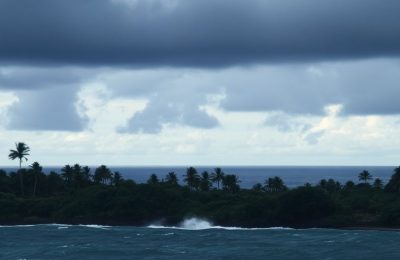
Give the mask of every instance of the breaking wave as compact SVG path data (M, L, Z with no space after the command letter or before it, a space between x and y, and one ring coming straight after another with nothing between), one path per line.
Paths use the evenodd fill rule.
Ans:
M183 221L177 226L169 226L155 225L151 225L147 226L148 228L161 229L163 228L168 229L194 230L220 229L231 230L292 230L292 228L282 227L259 228L248 228L234 227L216 226L214 225L210 222L206 220L197 218L190 218Z

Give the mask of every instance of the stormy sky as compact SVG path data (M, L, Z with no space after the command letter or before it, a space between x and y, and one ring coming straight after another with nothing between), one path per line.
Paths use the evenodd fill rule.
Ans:
M400 97L400 2L396 0L296 0L86 0L23 0L0 0L0 144L4 151L0 161L1 165L12 165L6 154L15 141L23 141L32 147L32 158L47 166L78 162L93 165L104 163L112 165L388 165L396 165L399 152Z

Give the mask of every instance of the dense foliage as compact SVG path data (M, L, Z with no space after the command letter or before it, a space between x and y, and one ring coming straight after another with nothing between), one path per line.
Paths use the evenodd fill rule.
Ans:
M203 217L219 225L253 227L281 226L304 227L400 227L400 167L396 168L390 181L385 186L379 178L374 180L369 172L365 171L359 174L360 183L356 184L350 181L343 185L331 179L321 181L316 185L306 184L300 187L288 189L279 177L266 178L265 184L258 183L251 189L240 189L239 181L236 175L226 174L219 167L211 173L206 172L198 173L195 168L189 167L183 179L186 185L180 185L178 176L174 172L170 172L163 176L151 174L146 184L138 184L131 180L124 180L120 173L112 171L104 165L92 170L88 167L83 167L77 164L64 166L59 173L53 172L45 175L39 163L35 162L26 169L22 168L15 172L0 171L0 224L46 223L88 223L126 225L144 225L156 222L174 226L185 218L192 217Z

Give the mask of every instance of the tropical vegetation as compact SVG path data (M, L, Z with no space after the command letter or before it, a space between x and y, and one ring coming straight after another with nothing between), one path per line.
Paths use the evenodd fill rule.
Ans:
M359 184L352 181L341 183L332 179L324 179L316 184L306 183L301 187L288 188L279 176L266 177L265 182L255 184L252 189L242 189L237 175L223 172L222 168L216 168L211 174L206 171L199 174L196 168L190 166L180 179L175 172L168 172L165 176L151 175L146 183L137 183L132 180L123 178L123 173L113 171L109 167L102 165L93 169L77 164L63 166L59 172L52 171L48 172L38 162L34 162L24 169L21 162L29 155L29 147L23 143L17 143L16 149L10 151L10 160L18 159L21 164L15 171L0 170L0 224L56 223L84 224L90 223L114 225L145 225L153 222L175 225L187 217L200 217L208 219L218 225L252 227L286 226L303 228L314 227L400 227L400 167L396 168L390 180L386 183L366 171L359 173Z

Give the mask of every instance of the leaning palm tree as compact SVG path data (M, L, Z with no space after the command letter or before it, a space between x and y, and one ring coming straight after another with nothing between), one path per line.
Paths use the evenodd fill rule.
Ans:
M359 175L358 177L360 181L364 181L364 182L366 185L368 181L372 179L372 175L368 172L369 171L363 170Z
M21 194L24 195L24 194L23 174L21 170L22 166L22 161L24 158L27 162L28 158L26 157L29 155L30 149L26 144L22 142L19 142L15 144L16 148L15 150L13 149L10 150L9 159L14 160L18 158L19 160L19 170L20 180L21 190Z

